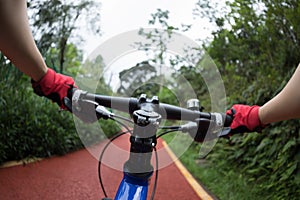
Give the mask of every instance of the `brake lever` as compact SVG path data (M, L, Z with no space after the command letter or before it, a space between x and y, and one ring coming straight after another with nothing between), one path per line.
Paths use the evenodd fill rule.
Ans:
M192 121L182 125L180 130L183 132L187 132L196 142L202 142L205 140L211 140L222 137L228 137L230 136L231 128L229 127L223 127L230 125L232 119L219 113L211 113L211 119L201 118L199 118L192 122Z
M75 103L68 98L69 97L64 97L64 103L67 109L71 112L82 121L86 123L93 123L97 121L99 119L96 113L96 109L98 105L96 102L88 101L85 100L76 102L76 105L73 104Z
M203 118L199 118L194 121L189 122L181 126L180 131L188 133L194 140L196 142L203 142L206 136L209 129L210 124L212 121L208 119Z
M115 114L109 111L103 106L98 105L96 108L97 118L99 119L101 118L107 120L105 119L109 119L113 118L114 115Z

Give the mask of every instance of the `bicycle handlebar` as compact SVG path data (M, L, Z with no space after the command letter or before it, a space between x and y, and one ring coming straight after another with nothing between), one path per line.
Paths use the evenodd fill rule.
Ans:
M145 94L138 98L134 98L118 97L94 94L74 88L68 92L68 96L63 100L67 108L81 119L86 117L87 121L94 122L101 118L115 120L117 116L103 108L105 107L115 109L130 114L134 122L133 132L126 128L131 133L130 140L130 153L129 158L124 165L124 177L116 195L116 199L123 199L122 193L128 188L127 179L136 180L135 185L143 184L143 186L148 183L149 177L152 176L154 169L151 163L152 150L156 150L157 139L164 134L173 131L187 132L197 142L204 142L206 138L211 139L218 137L224 137L228 135L230 131L229 127L232 121L232 117L222 113L215 113L203 112L199 110L192 110L164 103L159 103L158 98L147 99ZM161 118L173 120L188 121L186 124L178 126L157 136L156 135ZM100 170L102 154L101 153L98 169L100 183L106 197L107 196L102 183ZM134 191L130 197L135 195L137 190L135 188ZM158 165L156 167L156 177L157 175ZM209 131L211 123L213 128ZM214 133L207 136L208 132ZM156 152L156 163L158 163L157 158ZM169 129L171 127L163 127ZM94 114L96 111L96 117Z
M127 113L132 114L135 110L139 109L139 99L130 97L118 97L102 95L94 94L84 91L77 89L73 89L68 96L71 100L73 98L72 103L75 97L75 102L79 100L85 100L94 102L105 107L115 109ZM189 121L194 121L197 119L202 118L210 120L212 117L212 113L207 112L203 112L192 110L164 103L159 103L157 111L164 119L176 120ZM232 121L232 117L222 113L218 113L221 114L224 122L222 123L224 127L229 127Z

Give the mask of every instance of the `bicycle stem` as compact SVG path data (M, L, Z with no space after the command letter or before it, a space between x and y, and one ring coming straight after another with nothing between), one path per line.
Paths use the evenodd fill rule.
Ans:
M146 98L146 95L141 95L138 101L139 109L133 112L134 127L133 132L130 138L131 147L130 148L130 154L129 159L125 162L124 167L124 177L117 192L115 199L132 198L136 196L144 197L141 199L146 199L148 188L149 180L152 175L154 170L151 164L152 152L155 147L157 143L156 134L161 120L161 116L157 112L159 105L158 97L154 97L150 100ZM129 187L133 185L135 187Z
M140 109L133 112L134 127L133 132L130 138L131 147L130 148L130 156L124 167L126 172L127 172L134 176L147 176L147 174L153 172L153 168L151 164L151 160L153 148L157 145L156 137L156 133L158 129L161 120L161 116L156 112L159 106L159 102L157 97L153 97L152 99L147 99L145 94L140 96L138 102ZM138 167L135 163L139 163Z

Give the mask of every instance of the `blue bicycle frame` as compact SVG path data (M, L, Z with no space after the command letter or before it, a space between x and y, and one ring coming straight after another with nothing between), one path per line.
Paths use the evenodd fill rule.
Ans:
M126 199L139 200L146 200L148 191L149 182L149 178L150 178L152 174L148 177L141 178L137 177L134 177L129 174L125 172L124 171L124 176L122 181L117 192L116 197L115 195L115 200L122 200Z

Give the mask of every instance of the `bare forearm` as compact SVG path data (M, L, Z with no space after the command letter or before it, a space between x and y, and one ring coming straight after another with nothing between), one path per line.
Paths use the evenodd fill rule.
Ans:
M299 65L292 77L283 90L276 96L264 105L259 109L259 117L263 125L264 124L269 124L269 123L281 121L291 119L300 118L300 65Z
M26 0L0 0L0 26L3 28L0 32L0 49L2 53L12 61L12 63L24 73L32 78L37 81L43 77L47 71L47 67L39 51L36 46L30 29L27 15Z

